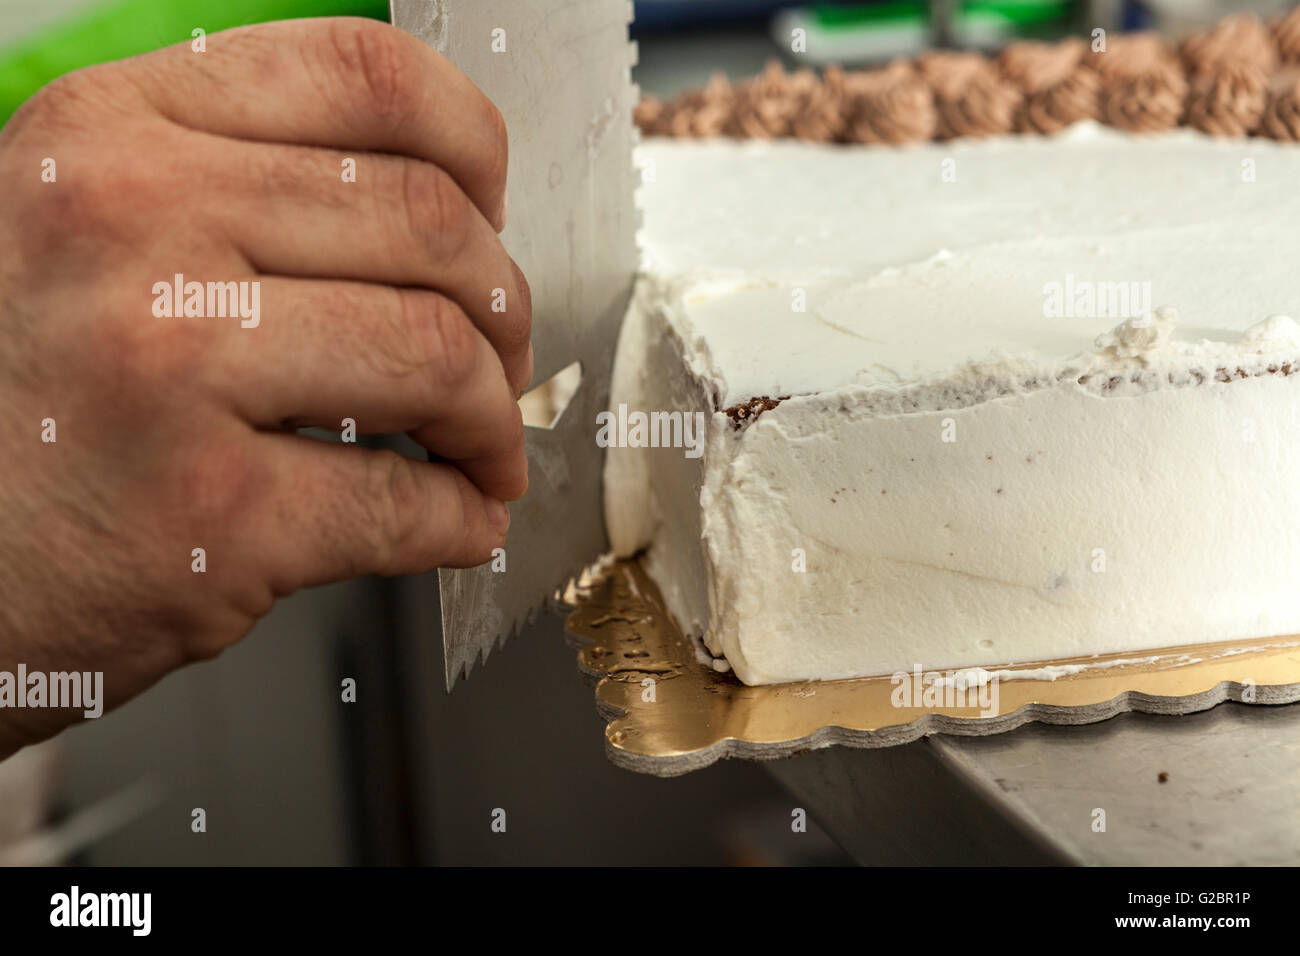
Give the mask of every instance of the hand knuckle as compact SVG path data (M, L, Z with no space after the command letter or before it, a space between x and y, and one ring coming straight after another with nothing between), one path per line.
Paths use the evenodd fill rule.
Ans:
M328 303L319 308L333 320L328 325L332 345L362 372L376 375L383 379L401 379L420 369L421 361L415 353L416 334L420 320L418 305L410 300L419 296L417 292L401 289L390 289L385 292L386 300L377 306L371 293L350 287L341 287ZM358 315L376 315L377 326L353 321Z
M370 543L374 556L373 566L381 570L388 568L406 551L420 528L425 527L428 503L413 463L391 449L369 452L365 480L360 490L363 497L362 505L372 537Z
M57 78L40 89L22 106L13 119L14 128L28 127L33 124L42 125L82 124L91 108L92 97L84 74L78 70Z
M442 388L460 389L464 387L477 371L480 337L473 324L462 310L446 299L439 297L433 310L433 319L427 343L428 369Z
M96 369L120 395L143 399L163 394L182 394L195 389L197 383L206 379L213 368L213 329L199 326L181 317L155 317L150 311L150 303L142 301L128 309L120 308L97 324L94 332Z
M479 334L465 313L450 300L433 293L408 295L409 310L407 324L420 363L428 384L435 395L446 395L464 388L478 370Z
M117 242L135 241L144 228L157 228L151 211L160 206L158 164L140 164L112 142L85 142L104 121L103 90L86 90L91 84L80 74L70 74L49 84L29 100L4 128L4 140L22 143L21 151L36 150L43 169L50 160L53 180L12 190L12 218L25 224L21 244L35 260L62 252L71 237L94 240L86 244L91 255L101 257ZM148 123L134 116L126 125L117 128L126 137L138 136Z
M53 243L66 246L69 235L95 241L89 251L100 258L121 249L137 247L141 239L158 230L158 215L182 197L183 189L156 168L136 169L127 164L119 166L116 158L101 153L103 162L87 165L60 165L56 182L31 198L43 206L40 216L32 216L32 227L26 240L30 247L38 251ZM111 176L104 167L117 167Z
M443 507L456 509L453 513L447 515L447 527L458 529L455 543L447 542L451 546L450 551L462 559L482 549L476 535L476 525L470 516L481 508L479 493L471 481L461 472L453 471L457 493L453 500L445 503Z
M107 63L85 67L58 77L39 89L21 105L3 126L3 137L25 140L32 138L48 141L55 135L81 141L96 138L111 120L120 130L123 125L139 121L150 113L147 109L142 110L138 92L131 82L132 70L121 63Z
M445 265L455 261L466 251L472 235L472 210L468 199L449 175L429 165L412 161L404 163L402 192L409 233L414 236L426 252Z
M267 477L246 448L235 442L228 441L197 442L176 454L179 472L171 485L177 496L171 504L187 534L195 539L196 547L213 534L227 532L256 499L255 489L262 487Z
M156 207L154 188L151 184L125 176L116 182L91 170L74 182L67 182L68 191L62 210L68 216L63 221L65 225L71 223L83 234L88 234L107 239L134 235L133 226L149 228L147 211Z
M399 31L373 21L349 19L340 19L332 22L329 36L331 48L338 63L348 74L343 81L350 83L354 74L360 74L365 86L367 100L366 108L376 115L397 122L409 118L419 87L414 81L409 61L410 51Z

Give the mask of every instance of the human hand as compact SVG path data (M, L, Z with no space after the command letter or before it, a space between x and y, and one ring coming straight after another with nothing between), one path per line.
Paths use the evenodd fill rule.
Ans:
M532 376L529 287L497 237L505 216L506 134L499 112L466 78L426 45L383 23L341 18L268 24L210 35L203 53L188 44L70 74L37 94L0 132L0 524L0 670L102 671L108 706L122 702L185 662L212 657L241 638L278 598L305 587L369 573L400 574L481 563L503 544L508 516L503 502L523 495L527 480L517 397ZM297 435L300 426L342 429L346 418L362 433L406 432L440 459L435 464ZM0 710L0 757L80 718L80 710ZM185 317L169 292L178 274L187 282L240 284L223 317ZM224 285L197 300L221 312Z

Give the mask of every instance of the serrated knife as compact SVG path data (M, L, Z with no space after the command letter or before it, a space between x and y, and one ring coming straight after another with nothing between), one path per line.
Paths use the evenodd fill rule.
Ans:
M552 429L526 428L530 486L527 496L513 504L503 572L490 564L467 570L442 570L438 574L447 689L540 610L560 586L607 550L601 491L603 451L595 442L596 414L607 408L614 348L637 268L632 112L636 93L630 77L636 51L627 34L633 10L630 0L389 0L393 24L431 45L464 72L500 108L509 130L508 221L502 240L530 282L533 300L534 386L576 362L581 364L581 384Z

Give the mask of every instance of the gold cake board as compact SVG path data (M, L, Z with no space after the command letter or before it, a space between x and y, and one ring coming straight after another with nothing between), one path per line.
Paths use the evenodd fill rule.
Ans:
M673 624L656 587L634 559L590 571L566 591L568 633L580 647L579 668L594 681L598 714L606 721L606 753L617 766L659 776L675 776L708 766L721 758L776 759L834 745L867 748L894 746L931 734L984 735L1006 732L1031 721L1075 725L1097 722L1128 711L1175 715L1205 710L1227 700L1259 704L1285 704L1300 700L1300 635L1015 664L1016 671L1052 665L1089 664L1087 669L1055 678L999 680L996 707L960 706L913 700L914 706L896 706L900 684L889 676L750 687L698 660L693 643Z

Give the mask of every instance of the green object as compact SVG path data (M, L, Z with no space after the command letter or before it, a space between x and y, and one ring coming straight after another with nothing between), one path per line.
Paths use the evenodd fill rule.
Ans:
M1069 16L1071 9L1069 0L968 0L960 5L962 16L977 17L982 15L995 17L1020 25L1032 25L1060 20Z
M880 25L891 25L905 21L927 21L929 17L929 3L925 0L887 0L882 2L828 6L813 5L811 9L812 18L820 25L828 29L849 29ZM1034 24L1064 18L1070 11L1070 0L965 0L957 4L958 18L992 16L1017 24Z
M829 29L842 28L854 28L877 24L895 23L901 21L921 21L928 18L928 3L923 0L889 0L885 2L829 6L813 6L810 11L814 20L821 26Z
M23 39L0 52L0 123L4 123L29 96L57 77L84 66L124 58L192 39L192 31L199 27L209 34L231 27L269 21L307 17L349 15L388 20L388 0L116 0L95 5L82 14Z

